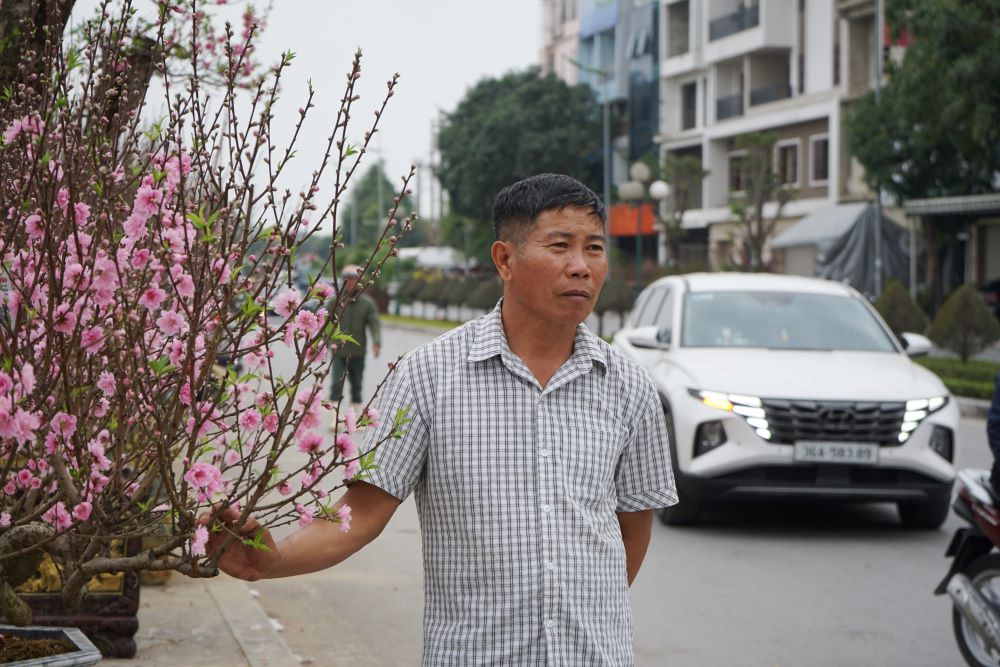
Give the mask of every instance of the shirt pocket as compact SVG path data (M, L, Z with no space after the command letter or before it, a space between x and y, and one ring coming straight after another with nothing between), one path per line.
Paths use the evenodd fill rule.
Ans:
M616 502L615 477L618 461L625 446L628 432L618 421L600 420L581 420L579 423L563 423L560 453L565 485L568 493L573 499L590 507L596 507L609 502L614 506Z

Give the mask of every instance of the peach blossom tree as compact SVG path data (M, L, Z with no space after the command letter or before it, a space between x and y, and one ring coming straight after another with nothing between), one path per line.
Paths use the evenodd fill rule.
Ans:
M312 85L294 119L279 122L274 113L281 78L295 56L289 52L265 72L248 65L256 26L248 18L238 36L228 24L220 40L197 3L158 2L157 19L143 26L127 0L118 5L108 2L65 43L55 35L42 53L24 54L42 62L0 93L0 555L0 611L10 622L26 623L31 615L13 590L47 553L59 564L66 603L78 603L95 574L135 570L174 570L192 576L214 576L218 570L205 548L209 530L195 522L199 514L236 506L242 514L227 537L264 547L258 534L240 538L239 527L251 513L267 527L328 519L349 530L350 508L333 511L333 492L371 466L372 452L359 452L355 433L383 417L395 421L387 440L405 428L406 415L345 414L323 397L330 348L348 338L338 330L339 314L354 295L314 278L304 295L292 285L296 249L313 235L337 226L338 207L398 82L391 78L370 125L356 133L351 122L357 107L362 54L356 54L312 178L295 191L281 186L313 104ZM130 55L139 40L152 40L152 69L163 75L162 119L150 117L144 75L136 76ZM397 221L391 209L376 252L366 265L362 286L373 280L413 218ZM122 539L157 533L163 542L134 555L113 550ZM325 273L335 276L340 234L335 233ZM281 374L275 364L276 351L294 357L291 370ZM279 146L272 132L283 122L292 138ZM402 179L396 202L407 194L413 169ZM330 423L341 424L339 436L323 436Z

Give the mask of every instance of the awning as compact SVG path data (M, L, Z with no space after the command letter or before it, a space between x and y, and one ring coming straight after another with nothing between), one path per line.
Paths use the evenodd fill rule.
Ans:
M986 193L988 194L918 199L912 199L904 202L904 209L907 215L919 216L978 214L1000 214L1000 193Z
M772 248L783 248L807 245L815 245L841 237L853 226L869 204L865 202L833 205L816 210L809 214L777 236L770 244Z

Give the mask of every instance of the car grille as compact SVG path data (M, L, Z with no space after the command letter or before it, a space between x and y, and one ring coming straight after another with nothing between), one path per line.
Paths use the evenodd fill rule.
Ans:
M898 436L905 411L905 403L807 401L766 399L762 403L772 436L771 442L791 444L799 440L860 442L877 443L883 446L899 446Z

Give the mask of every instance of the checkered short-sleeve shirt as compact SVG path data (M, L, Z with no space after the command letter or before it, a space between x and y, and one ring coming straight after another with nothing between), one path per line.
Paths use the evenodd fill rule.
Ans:
M642 369L579 325L572 354L543 389L526 366L508 347L498 308L412 352L399 365L378 402L384 423L368 433L368 447L387 431L398 408L410 406L406 436L378 449L377 466L367 481L402 499L414 491L422 532L425 575L424 665L632 665L633 637L624 548L616 513L669 506L677 502L662 411L654 385Z

